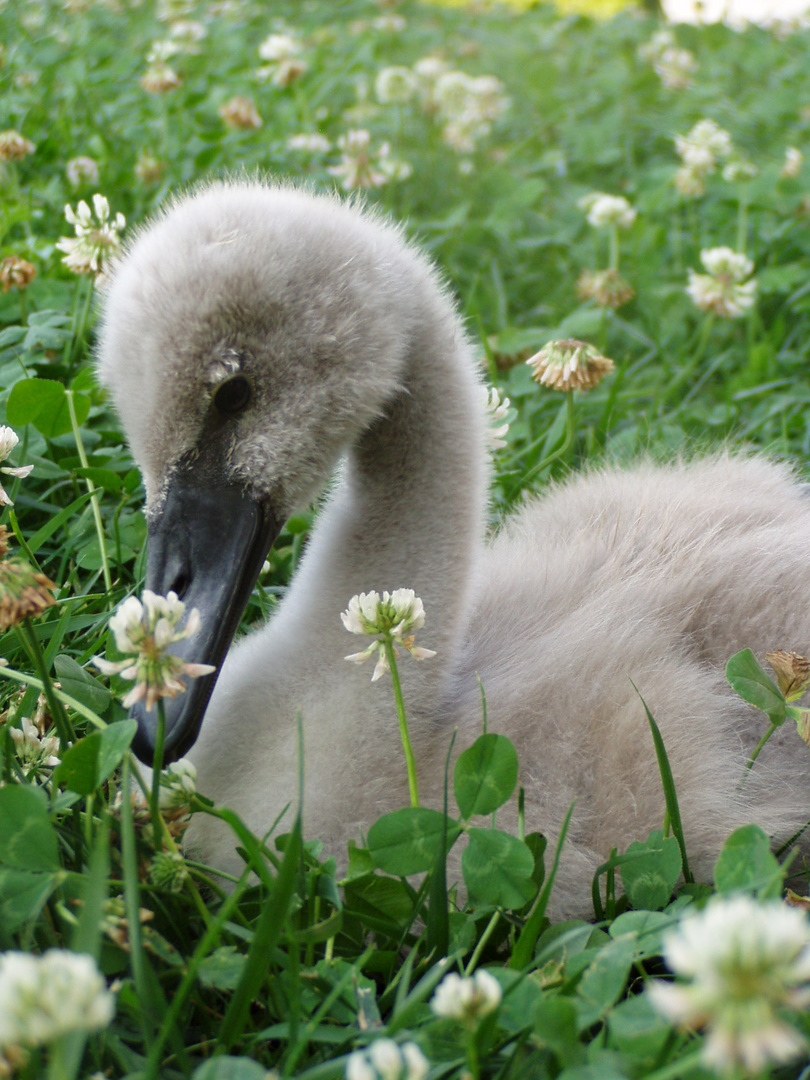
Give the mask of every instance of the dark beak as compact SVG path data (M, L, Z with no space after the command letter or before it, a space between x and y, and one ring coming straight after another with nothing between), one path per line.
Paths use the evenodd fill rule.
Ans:
M182 473L175 478L160 514L150 520L145 588L164 596L173 589L185 603L187 612L197 607L202 624L198 633L171 646L168 651L188 662L214 665L216 670L208 675L185 679L187 690L176 697L163 699L165 714L164 763L179 759L195 742L222 663L257 580L264 558L282 529L273 512L230 484L195 484ZM130 713L139 723L132 749L144 763L152 765L157 737L158 715L157 705L147 712L142 701Z

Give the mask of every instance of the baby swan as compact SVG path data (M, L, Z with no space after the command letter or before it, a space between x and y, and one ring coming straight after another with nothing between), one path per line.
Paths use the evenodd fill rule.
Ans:
M261 835L297 796L297 714L304 716L304 824L337 854L383 812L408 804L407 783L391 689L343 657L357 648L338 617L354 593L411 587L423 601L428 618L417 643L437 653L430 661L400 663L424 805L441 806L446 752L455 726L459 751L480 732L479 674L486 692L489 729L507 734L517 745L526 793L526 828L555 838L570 802L577 802L551 905L554 916L589 915L590 877L607 855L661 826L665 802L640 693L660 724L674 773L692 868L707 880L721 843L736 826L755 820L779 843L808 819L808 754L789 724L772 737L740 790L740 772L763 730L763 718L742 704L724 683L723 664L739 648L810 650L810 503L788 469L754 456L588 473L528 504L487 547L483 541L488 478L484 406L476 365L457 314L433 269L394 226L337 200L279 186L216 184L180 199L135 238L106 292L98 361L146 484L149 531L147 587L164 594L172 588L201 613L202 631L177 650L221 669L167 704L167 756L188 753L197 766L200 791L235 810ZM337 479L317 521L299 570L271 621L227 651L263 560L288 515L314 498L337 469ZM201 858L229 872L242 866L230 833L198 814L189 830L189 844ZM153 753L155 714L138 711L137 751L148 763Z

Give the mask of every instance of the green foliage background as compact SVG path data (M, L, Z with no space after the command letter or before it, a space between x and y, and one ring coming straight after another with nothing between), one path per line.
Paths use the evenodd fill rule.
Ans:
M595 889L598 924L547 925L544 914L554 859L539 836L520 839L473 826L465 877L479 885L461 911L444 905L444 883L433 872L419 889L401 875L433 869L445 843L481 809L476 801L488 789L487 814L514 794L508 752L480 746L455 783L462 824L392 815L351 859L349 880L339 889L333 862L295 832L265 848L229 818L252 870L229 897L202 867L192 865L179 887L155 872L148 814L128 809L130 727L121 706L86 665L108 647L108 613L142 582L145 531L140 480L106 399L91 377L94 319L91 282L68 273L54 244L70 232L62 208L101 191L134 231L176 191L206 178L257 173L331 191L338 152L303 154L287 148L290 135L318 131L332 140L358 126L412 167L412 177L366 193L432 253L457 296L490 377L512 400L508 446L498 454L493 513L500 516L529 487L593 462L745 442L791 458L802 471L810 455L810 282L810 165L794 179L779 176L788 145L810 153L810 37L806 31L779 38L758 28L678 27L677 42L697 58L692 87L667 89L638 50L660 26L634 10L599 24L540 5L523 12L450 10L402 2L400 30L380 28L380 9L365 0L155 4L8 0L0 9L2 124L34 142L35 152L2 168L0 257L24 256L38 271L28 289L0 294L0 419L22 435L11 464L34 463L31 478L6 484L15 506L5 517L24 553L57 583L59 603L26 631L7 630L0 649L14 670L37 671L37 653L71 699L66 715L80 737L55 776L19 768L8 729L36 709L37 688L2 679L6 723L0 729L0 948L38 951L58 944L93 952L107 975L120 980L117 1018L109 1030L53 1053L34 1051L21 1075L254 1079L270 1069L312 1079L343 1075L346 1053L377 1034L416 1039L433 1063L431 1077L456 1076L473 1067L485 1076L574 1080L699 1075L699 1037L677 1033L655 1014L640 990L651 974L661 974L660 933L708 890L678 883L683 864L675 839L657 831L631 850L620 898L612 859ZM373 91L377 72L392 64L409 66L431 53L470 75L497 74L511 105L473 152L461 155L444 143L439 123L416 104L379 105ZM617 373L577 402L575 438L550 467L541 461L562 444L566 406L558 395L538 389L521 359L553 338L588 338L616 361ZM578 275L607 263L607 238L587 224L578 200L593 189L626 195L639 219L621 238L621 268L637 296L616 313L577 299ZM695 309L684 288L703 248L741 243L756 265L758 304L740 320L712 318ZM708 116L726 129L760 173L740 185L709 176L706 195L689 201L676 193L674 137ZM433 1017L426 1003L446 968L436 965L442 951L466 969L490 963L506 991L503 1006L473 1035ZM736 836L715 877L718 890L778 894L783 875L760 832ZM196 50L171 57L182 85L164 94L147 94L140 82L152 42L168 37L172 13L206 28ZM305 514L287 524L246 620L268 614L294 568L312 520ZM259 43L272 31L299 33L308 70L286 89L256 81ZM217 110L236 93L253 98L264 122L255 130L228 129ZM98 162L99 181L71 186L65 166L80 154ZM161 163L160 176L139 180L135 165L147 152ZM110 726L94 735L94 714ZM111 587L104 582L103 536Z

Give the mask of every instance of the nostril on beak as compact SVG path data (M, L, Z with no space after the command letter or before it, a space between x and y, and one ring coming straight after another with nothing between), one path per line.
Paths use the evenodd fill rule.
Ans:
M170 591L174 591L180 600L183 598L188 589L190 581L189 577L186 572L181 570L176 576L170 587Z

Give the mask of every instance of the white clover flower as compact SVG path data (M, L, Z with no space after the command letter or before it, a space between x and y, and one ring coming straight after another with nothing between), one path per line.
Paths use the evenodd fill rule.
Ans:
M429 113L435 112L438 107L436 96L436 86L439 78L448 71L448 64L437 56L427 56L414 63L412 70L418 82L420 102L424 110Z
M41 735L37 725L25 716L21 720L21 728L10 727L9 733L15 745L16 754L20 761L23 773L27 775L31 770L40 767L53 768L60 764L60 759L57 755L60 748L60 737Z
M109 263L121 250L120 232L125 228L126 220L119 211L111 221L109 203L105 197L99 194L93 194L93 211L83 199L78 204L75 212L69 204L65 208L65 216L68 222L74 226L75 238L60 238L55 247L65 253L62 262L74 273L93 274L97 283L102 279Z
M384 68L379 72L375 81L375 94L379 102L384 104L395 103L404 103L412 99L418 90L418 80L411 70L406 67L395 66Z
M489 426L488 433L490 450L495 450L503 448L507 445L505 438L510 426L509 422L501 423L506 418L510 405L510 400L507 396L502 399L498 387L481 386L481 389L486 409L489 415Z
M259 46L259 57L266 61L276 62L299 55L301 51L301 46L297 39L290 35L275 33L269 35Z
M341 619L345 628L352 633L363 635L375 635L376 639L363 651L347 655L345 659L360 664L370 658L375 652L379 653L371 681L379 679L390 668L385 648L386 643L401 645L417 660L427 659L435 655L435 651L414 646L414 633L425 625L425 614L422 602L411 589L398 589L391 593L384 591L381 597L377 591L355 595L351 598L347 610L341 613Z
M142 699L148 712L163 697L172 698L186 691L181 676L196 677L215 671L212 665L187 663L179 657L165 651L171 644L193 636L200 628L199 610L193 608L182 631L179 626L185 612L185 605L172 590L165 598L145 589L142 603L135 597L130 597L121 604L109 622L119 651L133 655L134 659L112 662L100 657L93 658L93 663L104 674L120 674L122 678L135 681L135 686L121 701L127 709Z
M635 221L637 213L627 199L621 196L615 196L599 192L592 192L578 200L578 206L587 212L587 221L595 227L602 227L615 226L622 228L629 228Z
M0 953L0 1047L47 1044L67 1032L96 1030L107 1026L115 1013L115 1001L91 956L53 948L41 956L18 952Z
M722 176L724 180L730 183L740 182L755 177L759 171L756 165L752 162L743 158L737 158L728 162L724 167L722 171Z
M288 150L310 153L324 153L328 152L332 149L332 145L329 139L324 135L317 133L303 133L291 136L287 139L286 146Z
M188 805L192 796L196 793L197 773L196 768L191 761L185 758L180 758L161 772L160 780L159 803L161 809L170 810L177 809Z
M798 176L802 166L803 160L803 155L800 150L795 147L788 147L785 152L785 159L779 175L784 178L794 178Z
M380 32L389 33L398 33L405 29L407 24L405 19L402 15L395 13L387 13L375 18L372 22L372 27Z
M76 187L83 183L97 184L99 179L99 171L97 162L89 156L79 156L68 160L66 167L66 175L71 186Z
M14 430L7 426L0 426L0 462L5 461L19 442L19 438ZM0 472L19 478L26 478L34 468L33 464L19 467L0 466ZM0 483L0 506L13 506L12 502Z
M293 35L278 33L269 35L259 47L259 56L268 63L259 68L256 73L259 80L263 82L269 80L276 86L285 87L289 85L306 72L308 66L301 56L302 48L301 44Z
M704 194L706 189L703 171L697 170L688 166L684 166L678 169L674 177L674 184L678 192L686 197L695 198Z
M738 253L727 247L722 246L701 251L701 260L708 274L699 274L690 268L687 293L698 308L726 318L735 318L754 305L757 283L753 278L747 281L753 270L753 263L742 253Z
M147 54L146 59L148 65L159 65L164 64L180 52L180 45L175 41L163 39L153 42Z
M354 129L338 138L338 147L342 152L340 163L327 169L330 174L341 179L341 185L345 190L366 189L382 186L390 181L404 180L413 173L408 163L389 158L390 148L387 142L382 144L376 152L371 151L370 134L367 129Z
M173 23L169 28L170 36L177 45L180 51L187 53L194 54L199 52L198 44L208 35L205 25L199 21L187 19L182 19Z
M182 79L175 69L165 63L159 63L148 66L140 80L140 84L147 93L162 94L179 87L182 83Z
M671 30L665 29L655 33L649 41L641 45L638 49L638 55L641 60L652 63L668 50L674 47L676 43L674 35Z
M653 68L661 80L662 84L669 89L684 89L692 85L693 81L692 77L697 67L697 62L692 52L686 49L672 47L664 50L653 62Z
M439 1017L458 1020L473 1024L497 1008L502 1000L502 989L496 978L484 969L478 969L472 977L463 977L454 972L447 975L438 986L430 1003L431 1010Z
M804 1010L810 1003L810 924L803 910L775 902L761 903L746 895L713 898L702 911L686 916L677 928L664 938L664 958L675 975L689 982L652 982L646 990L656 1008L670 1020L686 1027L705 1027L706 1035L702 1056L710 1068L730 1072L738 1067L750 1075L758 1075L772 1064L789 1061L807 1049L804 1037L778 1014L782 1008Z
M304 74L308 69L307 63L299 57L293 57L288 59L284 59L275 63L264 65L257 69L256 74L257 79L261 82L269 81L280 88L284 88L290 85Z
M439 75L434 85L434 100L443 116L447 118L456 118L463 114L467 109L473 95L472 78L457 70L452 70Z
M349 1057L346 1064L345 1075L346 1080L423 1080L429 1070L429 1063L417 1045L411 1041L400 1046L393 1039L382 1038L374 1041L363 1051L355 1051Z
M676 150L685 165L694 172L703 173L712 173L715 169L717 159L724 160L730 157L734 151L730 134L710 119L705 119L698 122L685 136L679 135L675 137Z

